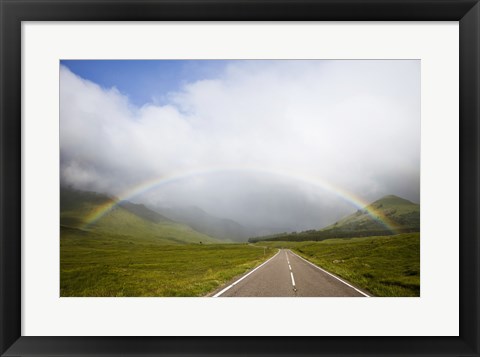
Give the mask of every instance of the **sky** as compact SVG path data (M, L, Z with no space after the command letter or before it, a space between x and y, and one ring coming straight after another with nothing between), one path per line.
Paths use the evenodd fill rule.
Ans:
M229 61L197 61L193 60L187 61L163 60L164 61L148 60L62 60L61 65L68 67L71 71L82 78L87 79L105 88L115 87L121 93L127 96L132 105L141 106L148 103L167 104L167 94L174 91L179 91L187 83L209 78L224 68Z
M385 195L394 194L418 203L420 184L420 60L311 60L161 61L102 61L82 60L60 62L60 156L62 184L81 189L100 192L157 207L179 207L196 206L217 217L229 218L249 227L268 227L278 232L320 228L356 210L359 202L371 202Z

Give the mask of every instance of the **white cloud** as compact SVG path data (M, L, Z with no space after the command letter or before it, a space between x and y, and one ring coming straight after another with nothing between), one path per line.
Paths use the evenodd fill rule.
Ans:
M390 192L418 201L419 189L420 112L420 63L415 61L238 61L232 63L215 78L186 84L180 92L168 94L169 102L165 105L148 104L140 108L132 106L127 98L114 89L104 89L73 74L65 67L61 67L61 173L63 182L79 188L119 194L128 188L156 176L211 167L254 167L279 170L309 177L317 177L343 187L370 201ZM305 212L318 209L318 214L308 214L310 221L301 223L303 227L319 226L345 212L346 208L340 204L338 210L326 210L325 201L331 203L333 198L320 190L316 198L312 200L311 189L299 181L261 177L257 173L235 181L233 174L200 179L183 180L149 195L145 200L162 199L165 204L197 204L214 213L253 222L260 216L276 224L279 218L293 227L300 220L294 210ZM248 217L248 208L255 204L255 217ZM288 201L296 201L289 208Z

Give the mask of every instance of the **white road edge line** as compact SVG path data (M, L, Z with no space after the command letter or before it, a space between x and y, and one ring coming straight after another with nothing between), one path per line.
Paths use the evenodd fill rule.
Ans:
M296 287L295 284L294 275L293 277L293 272L290 272L291 276L292 284L294 288Z
M238 283L244 279L267 263L274 258L280 253L280 249L275 255L257 267L245 275L234 282L230 285L223 289L219 292L216 294L212 296L214 297L218 297L230 289Z
M371 296L356 288L350 284L340 278L325 270L319 267L311 262L307 260L295 253L291 251L289 251L293 254L297 256L306 262L320 270L338 280L344 284L355 290L366 297L371 297ZM292 278L293 280L293 275Z

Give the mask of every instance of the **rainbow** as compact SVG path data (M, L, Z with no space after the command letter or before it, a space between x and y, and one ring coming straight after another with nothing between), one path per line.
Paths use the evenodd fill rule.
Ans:
M130 200L138 196L163 186L196 177L215 174L226 173L254 173L259 174L272 175L303 183L320 188L336 195L359 209L366 209L368 214L383 225L387 229L394 233L398 230L399 226L380 211L369 205L370 204L356 195L338 186L332 184L319 177L297 173L293 173L287 170L252 167L213 167L206 169L185 171L181 172L176 172L150 179L128 189L117 197L110 200L99 206L89 214L87 215L81 228L87 229L96 222L124 201Z

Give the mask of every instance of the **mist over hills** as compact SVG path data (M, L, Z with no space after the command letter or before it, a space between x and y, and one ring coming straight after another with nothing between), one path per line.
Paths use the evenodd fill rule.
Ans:
M185 224L197 231L222 240L226 240L226 239L238 242L246 241L249 236L253 232L232 219L220 218L209 214L200 208L195 206L189 206L191 207L173 208L169 208L153 207L154 210L174 221Z
M109 207L117 201L112 197L99 193L83 191L62 187L60 197L60 221L62 237L74 235L93 235L102 238L115 236L148 239L167 244L198 243L217 243L221 241L199 232L186 225L174 221L152 210L141 204L137 204L126 201L122 201L108 209L93 222L90 218L105 207Z
M408 232L418 232L420 228L420 205L394 195L385 196L328 226L299 232L274 233L280 229L266 227L246 227L233 220L214 216L195 206L170 208L160 207L148 207L144 205L127 201L118 202L114 197L99 193L78 190L62 186L60 198L61 213L60 220L62 229L75 230L82 234L89 233L115 234L131 236L139 236L163 240L167 243L179 243L238 242L266 240L320 240L332 238L386 235Z
M280 241L284 240L293 241L303 241L310 240L317 241L332 238L342 238L389 235L400 233L413 232L420 232L420 205L394 195L387 195L376 201L326 227L316 230L309 230L301 232L286 233L267 236L259 236L248 239L251 242L266 240Z
M230 240L236 242L243 242L247 241L249 237L256 236L273 234L280 231L292 231L293 229L287 225L279 226L257 225L251 224L247 225L241 224L232 219L217 217L196 206L168 208L160 207L156 206L151 208L162 215L172 220L189 226L197 231L222 240Z
M279 227L257 226L244 226L231 219L219 217L210 214L198 207L194 206L168 208L141 204L128 201L117 202L117 198L101 193L79 190L67 187L61 187L61 226L65 228L83 229L83 230L135 235L139 233L149 236L164 235L156 231L161 228L170 227L182 228L182 233L185 228L200 235L198 240L205 242L212 239L225 242L245 242L254 235L266 235L280 231ZM88 220L94 212L112 203L116 203L112 209L92 224L88 224Z

